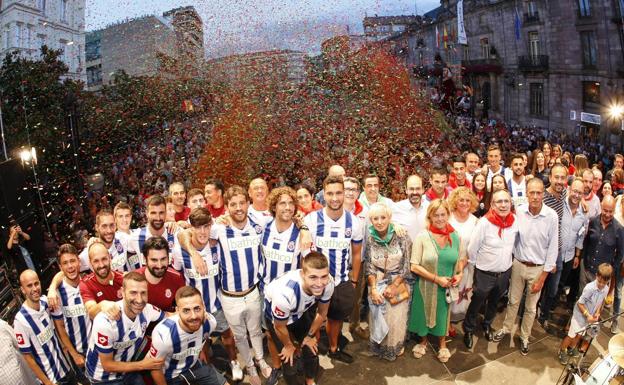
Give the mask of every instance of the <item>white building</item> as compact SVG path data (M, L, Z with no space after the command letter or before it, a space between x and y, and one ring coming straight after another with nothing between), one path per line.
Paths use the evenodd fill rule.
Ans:
M85 50L85 0L0 0L0 58L4 58L8 52L18 50L23 57L37 60L40 56L40 47L46 45L52 49L62 49L61 59L69 66L68 76L74 79L86 81Z

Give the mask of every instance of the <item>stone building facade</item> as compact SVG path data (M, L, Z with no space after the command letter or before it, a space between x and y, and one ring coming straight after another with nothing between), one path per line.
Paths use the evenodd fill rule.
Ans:
M0 0L0 61L9 52L17 51L23 57L35 60L40 59L40 48L45 45L52 49L61 50L61 59L68 67L68 77L78 80L86 81L84 46L85 48L85 0Z
M612 118L608 108L617 103L624 104L624 35L623 30L624 0L524 0L463 0L464 22L468 45L457 44L457 0L441 0L441 6L424 15L417 25L412 25L398 40L405 53L406 64L411 67L432 67L436 53L452 68L457 79L471 85L475 92L478 113L486 110L489 117L530 126L543 127L553 131L571 133L582 131L619 134L622 123L620 118Z

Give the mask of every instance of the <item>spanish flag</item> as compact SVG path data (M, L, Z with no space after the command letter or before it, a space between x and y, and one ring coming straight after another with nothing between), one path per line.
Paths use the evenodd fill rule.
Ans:
M448 43L447 45L448 39L448 33L446 25L444 27L443 33L443 37L444 49L448 49Z

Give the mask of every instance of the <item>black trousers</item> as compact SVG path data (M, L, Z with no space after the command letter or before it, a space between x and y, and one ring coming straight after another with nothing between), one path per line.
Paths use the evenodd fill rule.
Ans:
M463 323L464 330L467 332L474 332L479 311L484 304L486 305L485 315L484 319L483 326L490 326L496 314L497 304L500 299L509 288L511 273L511 268L504 272L496 273L486 272L475 268L474 272L473 295Z
M288 385L299 385L295 360L301 359L303 364L304 377L314 379L318 373L319 367L319 360L318 355L314 354L309 347L305 346L301 349L301 358L295 357L292 365L282 362L282 366L284 379ZM303 314L301 318L288 326L289 333L292 341L300 344L305 338L316 315L317 306L313 306ZM266 319L267 327L279 353L284 347L276 332L272 320Z

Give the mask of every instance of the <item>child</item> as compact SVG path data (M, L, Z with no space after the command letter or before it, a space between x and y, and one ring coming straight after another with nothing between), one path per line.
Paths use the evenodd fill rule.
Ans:
M604 301L609 291L609 284L613 270L612 266L607 263L602 263L598 268L595 280L586 285L574 308L569 330L567 335L563 340L561 344L558 356L561 364L567 365L569 357L568 348L571 346L576 347L581 337L582 331L587 325L598 321Z

